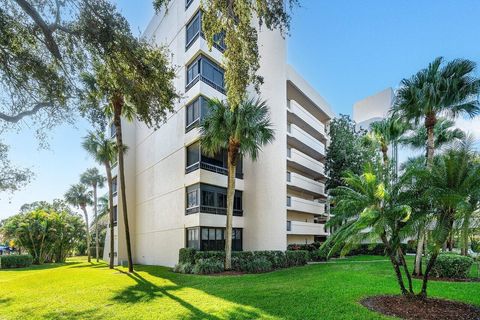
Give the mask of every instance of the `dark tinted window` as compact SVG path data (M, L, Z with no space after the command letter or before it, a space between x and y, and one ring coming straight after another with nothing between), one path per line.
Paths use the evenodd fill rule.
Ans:
M187 23L186 30L186 47L188 48L191 43L200 35L201 21L201 14L200 10L188 24Z

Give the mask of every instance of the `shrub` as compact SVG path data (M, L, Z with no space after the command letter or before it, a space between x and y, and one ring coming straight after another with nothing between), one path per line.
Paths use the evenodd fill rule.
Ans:
M30 255L6 255L4 256L0 256L0 267L1 269L14 268L20 268L27 267L31 265L33 261L33 257Z
M179 251L179 264L183 264L188 263L193 265L195 263L195 259L196 249L190 248L181 248Z
M266 257L262 256L258 257L256 257L252 260L244 262L244 270L240 270L250 273L254 273L267 272L273 270L272 264Z
M445 254L440 254L437 259L431 271L432 275L436 277L449 278L467 278L470 269L474 261L471 257L458 255L458 254L447 253Z
M474 240L472 240L471 243L471 250L475 252L476 253L480 253L480 241Z
M192 271L196 274L209 274L222 272L224 271L224 267L223 263L215 259L198 259L195 264Z
M287 267L287 262L285 254L285 252L276 250L271 250L273 251L259 251L255 252L255 256L262 256L266 258L271 264L273 269L278 269Z
M306 264L308 260L308 251L302 250L287 250L285 254L286 256L286 261L288 266L302 266Z
M225 259L225 252L223 251L196 251L194 255L194 260L195 264L196 264L198 260L202 259L205 260L205 259L216 260L223 263L223 262Z
M174 272L179 273L188 274L193 273L194 264L187 262L185 263L180 263L176 265L175 266L173 269Z

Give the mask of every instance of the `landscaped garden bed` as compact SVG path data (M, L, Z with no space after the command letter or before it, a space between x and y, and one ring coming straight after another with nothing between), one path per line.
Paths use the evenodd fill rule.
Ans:
M373 311L379 312L386 315L398 317L402 319L416 320L420 319L425 320L436 320L440 319L447 320L476 320L480 319L480 308L472 305L448 300L431 298L427 299L413 298L408 298L401 296L386 296L376 296L367 298L362 300L361 304Z

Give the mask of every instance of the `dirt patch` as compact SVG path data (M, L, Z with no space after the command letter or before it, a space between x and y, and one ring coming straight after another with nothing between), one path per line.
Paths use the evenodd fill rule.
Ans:
M442 319L446 320L450 319L455 320L480 320L480 308L463 303L440 299L408 299L402 296L375 296L363 299L360 303L369 309L389 316L395 316L402 319L435 320Z

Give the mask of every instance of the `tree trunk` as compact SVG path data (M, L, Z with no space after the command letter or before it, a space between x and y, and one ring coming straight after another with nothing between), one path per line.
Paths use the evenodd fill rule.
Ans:
M116 140L118 152L118 167L120 182L122 209L122 213L124 221L125 235L126 245L127 249L128 265L128 270L131 274L133 271L133 262L131 246L129 226L128 217L127 207L126 190L125 182L124 159L124 155L122 135L121 120L122 109L124 104L123 97L117 96L112 100L114 111L114 123L116 131Z
M109 225L110 237L110 241L109 245L110 245L109 268L112 269L114 268L114 222L113 201L112 178L110 162L106 161L104 164L105 166L107 178L108 191L109 201Z
M390 244L387 239L384 233L381 236L381 240L382 240L384 244L389 257L392 265L394 269L400 289L401 289L402 295L407 296L408 294L407 290L406 290L401 272L398 262L395 255L395 250L391 248Z
M434 142L434 127L437 121L436 118L435 114L428 114L425 119L425 125L427 132L427 167L431 168L433 164L434 150L435 147Z
M85 204L80 207L84 214L86 223L86 233L87 251L87 256L89 264L91 262L90 245L90 240L89 223L88 216Z
M427 298L427 289L428 279L430 272L433 267L438 256L438 253L439 249L435 247L434 251L431 256L428 263L423 277L422 288L420 294L421 298Z
M386 168L387 165L389 160L388 157L388 148L387 146L383 146L382 145L381 150L383 157L383 163Z
M412 279L410 273L408 269L408 266L405 259L402 249L399 247L397 251L398 251L398 256L401 262L401 265L403 265L406 277L407 277L409 288L409 292L412 294L414 294L413 287Z
M466 214L464 217L461 234L462 243L461 254L465 256L469 255L468 254L469 234L469 226L470 214Z
M233 223L233 215L234 203L235 187L236 165L236 156L237 158L236 150L234 151L229 150L228 155L228 174L227 197L227 213L226 218L225 241L225 270L231 270L232 241Z
M97 199L97 185L95 184L93 185L94 197L94 215L95 223L96 249L96 262L99 262L99 240L98 221L97 216L98 212L97 209L98 211L97 204L98 206Z
M415 264L413 274L415 276L422 276L422 264L423 250L425 238L425 233L424 228L421 228L418 233L417 242L417 246L415 258Z

